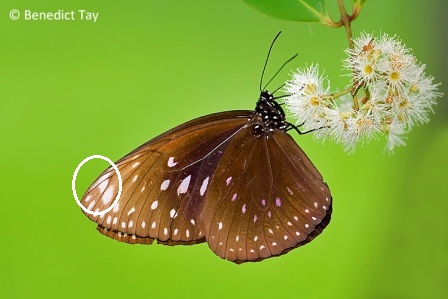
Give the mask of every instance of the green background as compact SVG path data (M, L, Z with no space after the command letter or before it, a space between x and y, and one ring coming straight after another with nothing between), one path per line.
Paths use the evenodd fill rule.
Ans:
M74 201L71 188L72 175L78 164L87 156L100 154L115 160L154 136L189 119L214 112L237 109L253 109L258 96L259 78L269 44L276 33L283 29L283 34L276 45L268 69L268 77L292 54L299 51L299 57L290 65L291 69L318 61L336 88L342 89L348 78L338 78L347 41L344 30L272 19L264 16L240 1L99 1L0 1L0 157L1 242L0 247L0 297L88 298L92 297L269 298L446 298L448 291L448 194L447 189L448 109L445 98L441 99L429 124L415 128L407 140L407 147L397 149L393 157L383 153L385 140L372 142L351 155L345 154L339 145L315 143L310 135L294 137L316 165L331 188L334 201L333 219L324 233L311 243L284 256L255 263L236 265L218 258L204 244L191 247L133 246L114 241L99 234ZM369 1L353 28L355 36L362 30L398 34L442 85L441 90L447 94L446 49L446 1ZM41 21L9 20L10 9L45 11L84 9L99 12L99 21ZM107 164L98 159L83 166L77 181L79 196ZM286 69L271 86L271 91L287 79L290 71ZM334 12L335 4L331 1L330 9Z

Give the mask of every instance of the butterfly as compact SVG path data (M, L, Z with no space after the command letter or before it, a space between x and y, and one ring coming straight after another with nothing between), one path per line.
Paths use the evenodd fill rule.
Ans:
M152 244L154 240L165 245L189 245L206 242L212 251L221 258L237 263L262 261L267 258L282 255L313 240L329 223L332 211L332 199L329 188L316 168L288 132L293 129L300 133L298 127L286 121L285 113L274 94L261 88L261 84L271 50L280 32L270 46L260 81L260 96L253 111L247 110L228 111L203 116L180 125L148 141L116 162L123 179L123 190L117 205L110 211L102 215L85 214L96 223L99 232L118 241L134 244ZM104 210L110 206L118 191L118 179L113 167L108 167L87 190L81 201L84 207L96 212Z

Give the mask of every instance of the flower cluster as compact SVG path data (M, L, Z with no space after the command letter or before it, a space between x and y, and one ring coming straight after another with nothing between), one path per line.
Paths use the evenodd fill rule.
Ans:
M303 131L314 131L315 137L324 140L329 138L338 143L342 143L347 151L353 151L359 142L364 143L383 134L387 136L386 150L392 151L394 147L404 145L403 135L407 133L416 125L425 123L429 121L429 113L433 112L432 106L436 104L436 99L443 95L437 90L439 84L433 84L434 78L425 74L425 65L417 63L415 56L397 39L384 34L377 39L371 35L365 33L353 41L353 47L345 51L349 57L344 62L344 68L349 71L353 79L351 87L344 91L336 93L330 93L329 81L323 76L319 74L319 65L312 65L303 69L299 69L285 85L285 92L289 95L285 101L287 108L297 120L297 124L303 124Z

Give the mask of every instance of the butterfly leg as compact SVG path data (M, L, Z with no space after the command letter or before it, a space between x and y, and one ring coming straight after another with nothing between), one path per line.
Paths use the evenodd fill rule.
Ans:
M329 126L326 126L313 129L303 132L299 130L300 127L304 125L305 122L303 122L299 125L297 125L297 126L291 123L287 123L287 126L286 131L294 130L300 135L302 135L310 133L314 131L326 128L329 128Z

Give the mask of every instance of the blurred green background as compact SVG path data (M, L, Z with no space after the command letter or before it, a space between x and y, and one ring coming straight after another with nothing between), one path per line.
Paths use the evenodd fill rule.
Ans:
M258 95L259 78L269 44L279 30L284 32L276 45L268 69L268 78L292 53L299 52L299 57L290 65L291 69L318 61L337 88L344 88L348 78L338 78L347 41L344 30L272 19L264 16L238 0L226 1L115 1L4 1L0 3L0 119L1 145L0 196L1 202L0 297L87 298L94 297L267 298L446 298L448 294L448 174L448 107L444 97L440 100L430 124L416 128L407 138L407 147L397 149L393 157L383 153L384 139L359 148L354 155L346 155L339 145L315 143L310 135L294 137L316 165L330 186L334 200L333 219L324 233L311 243L284 256L253 264L234 265L215 256L205 244L190 247L134 246L114 241L99 234L74 201L71 188L72 175L78 164L87 156L101 154L115 160L161 132L195 117L219 111L254 108ZM442 85L441 90L447 94L446 50L447 46L446 19L447 1L396 1L369 1L353 27L355 37L362 30L398 34ZM97 21L14 21L9 18L10 9L41 11L72 10L83 9L100 13ZM77 187L79 196L107 164L96 159L81 169ZM271 86L271 91L289 77L286 69ZM329 7L335 12L335 0L330 0Z

